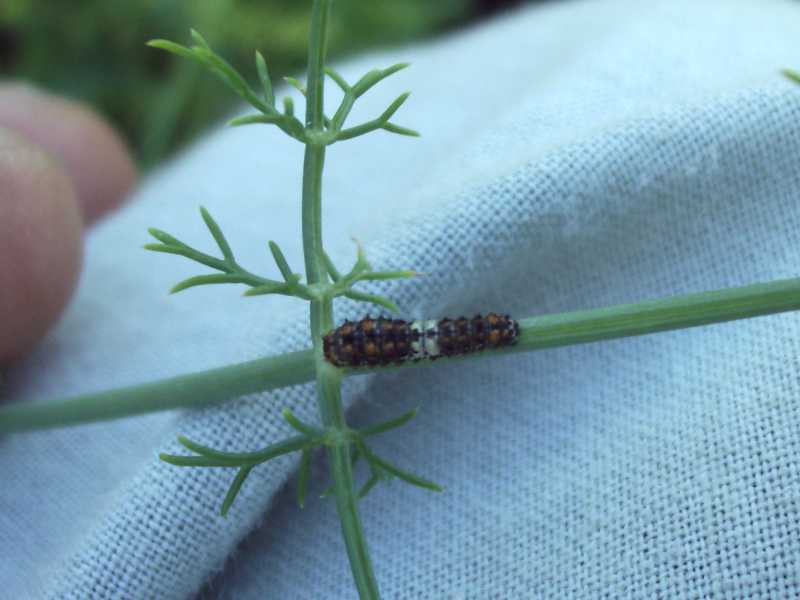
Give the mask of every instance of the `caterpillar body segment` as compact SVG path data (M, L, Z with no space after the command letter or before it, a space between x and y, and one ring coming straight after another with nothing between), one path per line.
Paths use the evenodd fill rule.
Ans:
M326 360L339 367L369 367L403 363L410 360L433 360L443 357L454 356L507 346L515 344L519 336L519 324L509 316L490 313L484 316L479 314L471 318L462 317L451 319L405 321L397 319L367 317L357 322L348 321L323 337L323 347Z

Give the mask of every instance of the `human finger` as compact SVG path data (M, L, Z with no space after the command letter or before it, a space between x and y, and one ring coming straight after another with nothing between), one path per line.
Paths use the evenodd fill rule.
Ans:
M0 88L0 125L19 133L43 149L60 162L73 182L85 224L89 224L119 205L134 185L137 177L137 169L124 142L102 118L82 104L43 92L27 84L13 83L1 83Z
M81 262L83 221L72 181L60 164L41 149L19 134L0 127L0 365L7 364L30 350L53 324L66 305L77 282Z

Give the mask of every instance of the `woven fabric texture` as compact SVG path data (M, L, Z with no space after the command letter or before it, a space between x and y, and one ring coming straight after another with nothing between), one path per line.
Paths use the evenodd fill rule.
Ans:
M779 68L800 65L800 5L790 1L608 0L537 4L432 42L355 59L339 67L350 81L372 67L408 60L414 65L364 96L351 121L374 117L404 89L415 92L395 120L424 133L419 141L378 133L330 148L324 180L324 232L329 253L342 268L354 261L353 236L362 242L375 269L416 268L427 276L373 287L395 298L409 319L495 310L521 318L796 276L800 269L800 88L780 77ZM376 452L445 486L437 495L398 483L380 486L360 505L383 597L394 599L619 598L797 598L800 587L800 314L786 314L702 328L546 351L347 380L344 392L353 425L369 424L420 406L417 420L374 441ZM217 469L178 469L158 461L158 452L178 452L177 433L224 449L253 450L290 433L279 412L289 406L304 420L317 420L313 385L244 397L222 406L0 438L0 597L117 599L248 598L337 599L356 597L333 503L313 495L303 511L293 503L297 455L255 468L226 520L217 514L233 472ZM143 382L307 347L307 308L291 298L241 298L239 288L208 287L168 296L170 285L203 269L177 257L145 253L146 227L159 227L200 248L214 248L196 210L201 203L215 216L245 266L274 275L265 241L277 240L297 270L302 265L299 212L302 147L268 126L216 131L149 178L129 204L90 235L85 273L77 296L57 329L26 362L8 373L3 402L51 398ZM337 305L338 318L362 316L366 309L345 301ZM312 493L327 485L324 461L319 460ZM331 85L329 109L339 100Z

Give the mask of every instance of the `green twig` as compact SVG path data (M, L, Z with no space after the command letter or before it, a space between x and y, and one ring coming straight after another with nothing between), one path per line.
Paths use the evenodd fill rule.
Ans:
M270 241L269 246L278 267L284 279L284 283L255 275L239 265L229 244L220 227L205 208L201 207L201 215L208 229L222 253L222 259L209 255L187 245L166 232L153 228L149 229L150 234L161 243L145 244L145 249L158 252L180 255L223 273L195 276L178 283L169 292L175 293L201 285L234 283L247 285L251 287L244 295L251 296L274 294L293 296L310 300L311 295L307 287L299 283L301 276L292 273L284 256L277 244Z
M261 54L257 52L255 56L257 70L262 90L263 99L251 88L243 76L236 71L228 62L214 52L198 32L192 30L191 35L196 45L188 47L166 40L154 40L147 42L149 46L165 50L172 53L201 63L216 75L239 96L259 111L260 115L255 115L233 120L232 124L239 125L250 123L263 123L274 124L290 136L304 143L306 142L304 127L293 115L291 111L279 112L275 106L275 98L266 64Z
M479 360L484 357L628 337L800 310L800 277L739 287L595 309L520 319L521 333L519 343L511 347L447 360ZM172 409L204 406L244 395L308 382L314 379L315 358L311 350L304 350L141 385L46 402L20 403L0 408L0 434L92 422ZM380 373L409 368L436 368L447 361L423 362L378 368L343 369L344 376Z
M331 68L326 68L326 72L344 92L344 96L338 110L330 121L329 126L333 134L331 143L358 136L382 128L388 131L405 135L419 136L418 132L389 123L389 120L400 106L404 103L409 94L405 93L396 100L390 106L379 118L360 126L343 131L342 128L356 100L379 82L393 74L409 66L408 63L400 63L383 70L375 69L364 75L355 85L351 86L345 81L343 77Z
M75 425L182 408L197 408L214 404L245 395L309 382L315 377L312 350L304 350L260 359L113 390L80 395L57 401L20 403L0 407L0 433L21 432L31 430Z
M337 434L327 448L330 467L333 478L335 500L345 544L357 590L362 600L377 600L380 596L358 511L357 498L353 483L350 447L341 399L340 372L325 362L322 346L322 334L333 327L333 309L331 296L310 302L310 326L313 345L319 409L323 426ZM313 135L308 135L304 164L302 208L303 242L307 281L310 286L328 282L328 273L322 239L321 214L321 196L322 174L325 156L325 142L313 143L313 136L324 132L326 122L323 107L327 22L330 14L331 0L314 0L309 41L309 56L307 90L306 125Z

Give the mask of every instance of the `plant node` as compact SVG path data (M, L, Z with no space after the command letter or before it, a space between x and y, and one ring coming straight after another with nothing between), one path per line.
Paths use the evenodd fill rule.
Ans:
M330 286L330 292L331 297L343 296L354 300L366 302L380 306L392 312L400 312L399 307L391 300L379 295L365 293L353 289L354 285L361 281L375 281L410 278L419 274L412 270L390 271L373 271L361 244L356 240L354 240L357 246L357 258L355 264L347 274L343 275L337 269L328 255L324 253L324 260L327 272L333 282Z
M402 469L396 466L387 460L378 456L366 443L366 438L397 428L405 424L415 417L417 413L417 408L379 424L358 430L350 430L345 438L337 438L335 443L348 443L353 445L351 456L352 465L356 464L361 458L365 459L369 466L370 476L360 489L357 496L361 499L365 497L379 481L388 481L397 478L409 484L432 491L441 492L442 488L434 482ZM330 486L320 495L325 498L332 493L334 487Z

